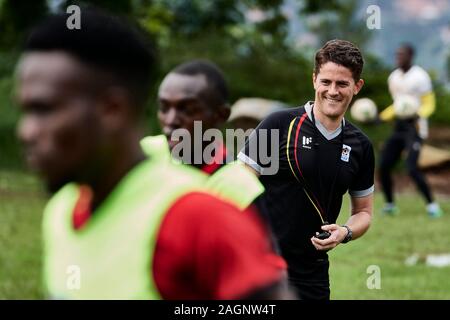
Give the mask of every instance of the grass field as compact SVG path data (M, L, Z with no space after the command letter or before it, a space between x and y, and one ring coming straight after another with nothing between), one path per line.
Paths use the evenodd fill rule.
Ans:
M398 205L401 211L399 215L394 217L380 215L379 211L382 205L382 199L381 194L376 194L375 213L372 226L364 237L356 241L339 247L330 253L331 261L330 274L332 295L332 299L450 299L450 267L429 267L422 263L412 266L405 266L405 259L415 253L422 255L433 254L450 253L450 199L439 197L437 199L447 214L439 219L430 219L426 214L424 201L415 193L398 196ZM373 271L369 274L367 270L369 266L378 266L381 274L381 289L368 289L367 280ZM339 222L343 223L348 216L348 199L343 206Z
M330 253L331 259L331 281L332 299L450 299L450 267L440 268L427 267L423 264L408 267L404 265L405 259L412 254L450 253L450 199L438 198L447 214L442 219L430 220L425 213L425 206L417 194L402 194L397 201L402 212L396 217L383 217L376 212L371 228L367 234L359 240L339 247ZM36 299L43 298L40 275L41 261L40 225L42 209L46 201L46 197L39 182L35 178L23 173L0 171L0 299ZM371 274L367 273L368 266L379 266L381 274L380 289L368 289L366 283ZM341 223L348 215L348 202L346 199L341 216ZM381 195L376 193L376 211L381 207Z
M0 171L0 299L31 299L42 298L40 277L41 263L40 225L42 209L46 201L41 185L34 178L22 173L4 172Z

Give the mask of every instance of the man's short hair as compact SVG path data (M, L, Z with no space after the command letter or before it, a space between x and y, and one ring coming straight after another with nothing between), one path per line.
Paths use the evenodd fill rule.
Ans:
M407 43L402 43L399 47L404 49L410 54L411 58L414 57L415 51L414 47L412 44L405 42Z
M154 48L149 38L138 26L94 8L81 8L81 28L71 30L66 25L69 15L64 13L50 16L39 25L33 29L26 41L24 47L24 52L61 51L68 53L93 70L105 72L114 83L125 88L129 92L131 100L137 107L143 108L148 100L150 89L157 64L156 63Z
M220 106L227 105L228 97L228 90L226 82L223 74L221 70L213 63L209 61L205 60L194 60L182 64L178 66L170 72L177 74L193 76L198 75L205 75L208 88L211 92L214 99L214 107L218 107Z
M320 71L322 65L328 62L332 62L345 67L349 69L352 73L353 78L355 82L359 81L363 69L364 61L362 55L359 49L353 43L343 40L335 39L327 42L322 48L318 50L315 56L315 64L314 73L317 75Z

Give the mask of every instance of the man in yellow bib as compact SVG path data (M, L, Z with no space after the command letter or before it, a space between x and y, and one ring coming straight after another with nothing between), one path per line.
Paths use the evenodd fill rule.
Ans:
M151 154L147 157L141 149L142 130L140 124L141 115L146 104L155 64L151 49L142 33L118 18L85 8L82 12L82 27L79 31L66 29L67 14L50 17L32 32L25 45L25 51L18 65L17 98L22 111L17 133L24 145L28 164L44 178L50 191L54 193L45 210L43 222L44 257L44 282L49 298L65 299L206 299L283 298L286 292L282 285L285 271L284 263L271 249L265 229L252 212L244 215L236 207L209 194L203 187L207 176L189 166L176 166Z
M147 152L152 152L167 160L172 159L177 162L191 165L210 176L207 182L208 190L223 199L231 202L243 209L249 206L264 191L264 187L249 169L240 162L231 162L227 164L229 156L227 148L221 139L211 141L203 139L208 130L214 130L218 132L230 115L230 109L228 103L228 88L222 72L215 64L205 60L194 60L179 65L166 75L159 88L158 95L158 119L164 135L146 137L141 142L143 149ZM177 132L185 135L178 140ZM208 153L208 149L212 150Z

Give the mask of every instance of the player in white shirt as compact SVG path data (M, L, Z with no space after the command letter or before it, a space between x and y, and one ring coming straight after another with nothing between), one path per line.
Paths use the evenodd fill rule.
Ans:
M395 119L395 124L393 132L386 142L382 151L380 165L380 178L386 202L383 212L394 215L398 210L394 203L392 178L391 171L395 164L400 158L404 149L406 153L406 164L409 174L417 186L427 203L427 211L430 217L438 217L442 216L442 210L434 200L429 187L423 175L419 169L417 163L423 140L428 136L428 123L427 118L435 111L435 98L430 77L424 69L412 63L415 51L411 45L404 44L396 51L396 60L398 68L393 71L388 79L389 90L395 103L381 112L380 119L386 121ZM406 103L404 111L398 106Z

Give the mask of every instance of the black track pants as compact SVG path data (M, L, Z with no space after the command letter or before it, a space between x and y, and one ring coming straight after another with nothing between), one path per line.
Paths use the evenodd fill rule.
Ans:
M417 134L413 134L406 132L395 132L387 141L381 153L380 170L380 178L386 202L393 203L393 184L391 176L391 171L394 166L401 156L402 151L406 150L407 154L406 161L406 166L409 174L415 183L417 187L428 203L433 201L431 193L423 175L420 171L417 164L422 143L422 139Z

